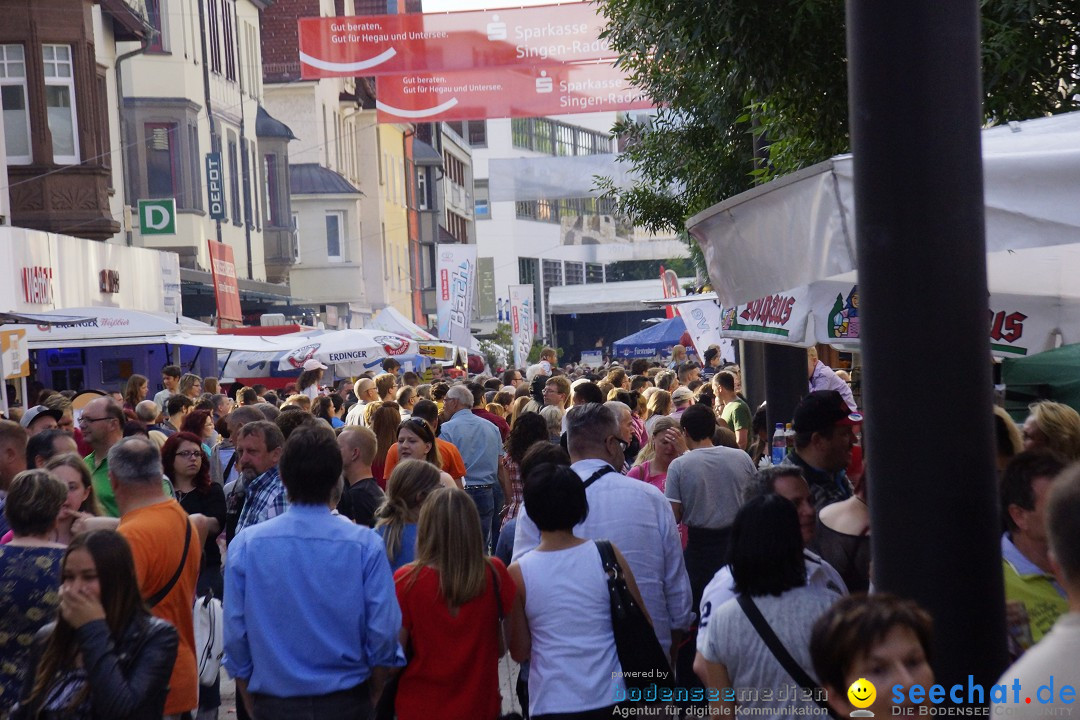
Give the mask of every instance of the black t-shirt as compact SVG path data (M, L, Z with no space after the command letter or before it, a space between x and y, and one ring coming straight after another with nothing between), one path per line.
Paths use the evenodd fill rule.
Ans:
M367 478L358 481L345 489L337 507L338 512L359 524L374 528L375 522L375 512L386 497L374 478Z
M224 491L222 486L212 482L206 492L195 490L184 494L179 500L180 504L189 515L199 513L215 519L219 522L220 527L224 530L226 518L226 504ZM219 569L221 565L221 556L217 541L218 534L207 537L203 550L203 557L202 568L210 572L214 569ZM200 580L204 580L204 574L200 572Z

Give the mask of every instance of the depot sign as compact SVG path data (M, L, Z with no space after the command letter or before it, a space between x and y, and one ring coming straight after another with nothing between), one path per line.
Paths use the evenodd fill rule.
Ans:
M556 6L430 14L404 14L353 17L305 18L299 20L299 48L302 78L309 79L332 77L372 76L422 71L438 72L528 64L551 64L612 59L617 55L600 35L607 22L590 2Z
M625 74L610 63L504 68L497 71L477 70L437 73L418 73L377 78L377 117L379 122L423 121L428 122L508 117L534 117L565 114L653 108L653 102L629 82Z

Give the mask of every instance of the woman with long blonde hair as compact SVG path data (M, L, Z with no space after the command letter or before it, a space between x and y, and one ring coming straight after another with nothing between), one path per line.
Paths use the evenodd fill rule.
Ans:
M399 682L395 705L398 720L425 720L433 716L482 720L496 720L501 710L498 661L505 652L503 619L513 612L523 614L514 584L501 560L485 557L479 513L472 499L461 489L441 489L432 493L420 513L415 561L395 572L397 596L402 615L401 644L409 649L410 657Z
M433 464L424 460L409 459L398 462L388 480L385 500L375 513L376 521L375 530L383 539L391 566L395 570L413 560L416 552L417 522L423 504L431 493L442 486L441 471Z

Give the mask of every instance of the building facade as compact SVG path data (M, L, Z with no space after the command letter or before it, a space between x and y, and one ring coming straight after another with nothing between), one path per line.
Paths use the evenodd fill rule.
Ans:
M134 244L177 252L192 286L210 279L209 239L232 247L238 277L246 281L283 282L296 254L291 222L287 144L291 134L262 109L263 88L261 68L260 14L273 4L267 0L146 0L148 19L155 32L144 46L122 45L117 63L122 97L121 134L129 204L136 207L139 200L176 199L175 234L142 233L140 217L133 221ZM288 300L288 290L282 286L279 299Z

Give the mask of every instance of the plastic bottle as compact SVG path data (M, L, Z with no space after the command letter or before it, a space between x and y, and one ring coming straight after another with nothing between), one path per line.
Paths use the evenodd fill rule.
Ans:
M787 453L787 440L783 423L776 423L773 437L771 458L773 465L781 465Z
M786 444L789 451L793 449L795 444L795 433L793 429L792 423L787 423L785 427Z

